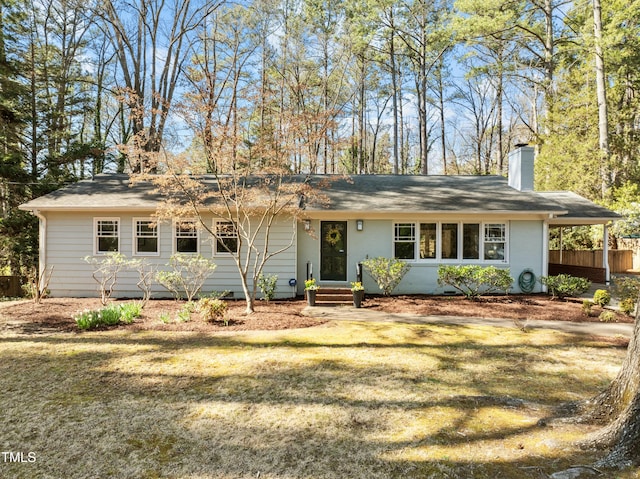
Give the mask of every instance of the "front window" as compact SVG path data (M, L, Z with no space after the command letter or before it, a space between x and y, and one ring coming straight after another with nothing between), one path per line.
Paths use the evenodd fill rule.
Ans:
M506 232L506 225L501 223L499 224L486 224L484 227L484 260L505 260Z
M107 218L103 219L95 219L95 254L105 254L119 251L119 219L115 218Z
M183 220L175 223L175 250L179 253L198 253L198 230L196 221L192 220Z
M463 224L463 259L473 259L477 260L480 259L480 224Z
M415 259L415 245L416 241L415 228L415 224L411 223L395 223L394 244L394 257L401 259Z
M437 252L436 248L437 242L437 223L420 223L420 259L435 259Z
M138 255L153 255L158 254L158 226L157 221L147 220L135 220L134 223L135 230L134 249L134 253Z
M215 242L215 253L218 254L222 253L233 254L237 253L238 249L238 235L234 223L230 221L216 221L215 226L216 239Z
M442 246L442 259L458 259L458 223L444 223L442 226L441 240Z
M507 223L416 223L394 223L394 256L399 259L425 261L434 260L444 260L465 262L498 261L504 262L507 257Z

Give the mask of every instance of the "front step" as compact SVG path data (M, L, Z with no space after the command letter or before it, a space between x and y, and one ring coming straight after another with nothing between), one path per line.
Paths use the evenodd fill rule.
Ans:
M349 288L319 288L316 293L316 305L320 306L341 305L353 305L353 294Z

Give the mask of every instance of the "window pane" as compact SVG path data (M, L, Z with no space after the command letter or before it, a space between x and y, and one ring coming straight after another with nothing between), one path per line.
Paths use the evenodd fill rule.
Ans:
M458 224L442 224L442 259L458 259Z
M485 242L488 241L504 242L506 238L505 239L506 224L486 224L485 227Z
M415 224L411 223L396 223L394 226L394 257L400 259L415 259Z
M415 259L415 248L413 242L396 242L395 245L394 257L400 259Z
M221 253L236 253L238 249L238 242L237 238L219 238L217 241L216 252Z
M415 241L415 225L412 223L399 223L395 225L395 240L411 241Z
M158 253L158 242L157 238L138 237L137 240L137 253Z
M480 224L463 224L463 259L479 259Z
M216 245L216 253L237 253L238 249L238 239L234 223L230 221L220 221L215 224L217 238Z
M98 237L98 252L102 253L111 252L118 252L118 238L108 237Z
M420 259L436 259L437 227L435 223L420 223Z
M176 243L176 248L177 252L186 253L198 253L197 242L197 238L177 238Z
M119 228L119 224L118 220L98 220L96 223L97 247L97 253L118 252L119 240L118 242Z
M195 221L185 221L176 224L176 251L182 253L198 253L198 242L197 227Z
M485 243L484 248L484 260L504 260L505 258L504 251L505 253L505 243Z
M502 223L503 224L486 224L484 228L484 260L505 260L506 232L506 224Z
M158 253L158 235L157 222L149 220L136 221L136 253Z

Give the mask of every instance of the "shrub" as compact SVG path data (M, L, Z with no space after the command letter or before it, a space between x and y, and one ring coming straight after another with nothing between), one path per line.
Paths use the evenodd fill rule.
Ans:
M119 305L112 304L99 310L85 310L73 317L77 324L78 328L85 330L92 329L103 326L113 326L121 323L128 324L132 323L134 319L140 316L142 307L139 303L127 303Z
M483 267L478 265L441 265L438 269L438 285L449 285L462 293L468 298L476 298L482 294L499 291L507 293L513 283L513 278L511 277L509 269L498 268L494 266Z
M595 291L593 298L593 302L598 305L602 307L606 306L610 303L611 299L611 297L610 293L606 290L602 289L599 289Z
M586 299L584 299L582 305L582 309L583 313L587 316L591 316L592 312L592 307L594 306L594 302L590 300Z
M398 285L402 279L409 270L411 265L401 260L394 258L377 257L368 259L361 263L369 275L374 279L385 296L390 296L393 291Z
M566 274L561 274L555 276L541 277L540 282L547 287L553 298L557 298L561 299L567 297L576 296L585 292L589 289L591 282L585 278L576 277Z
M143 303L133 302L120 305L120 321L125 324L131 324L134 320L136 318L140 317L142 312L143 307Z
M258 286L263 294L263 298L267 301L274 299L277 286L278 275L269 275L265 277L263 274L260 274L258 281Z
M615 313L614 312L609 310L605 310L604 312L603 310L599 316L599 320L603 322L613 322L617 321L617 317Z
M187 301L191 301L200 291L205 282L211 275L217 266L214 262L199 255L194 256L181 254L173 254L170 259L169 265L173 271L161 271L156 274L156 278L159 283L174 294L178 299L184 297Z
M635 301L630 298L626 298L621 301L620 301L619 305L620 311L624 313L624 314L631 315L634 313L635 309Z
M98 283L98 289L100 293L102 306L106 305L114 290L117 282L118 275L123 269L127 268L129 263L125 256L119 253L109 253L102 257L98 258L90 256L86 256L84 260L95 268L92 274L93 279Z
M99 326L99 311L95 310L85 310L73 316L79 329L85 330L92 329Z
M620 309L624 311L622 306L629 312L625 314L631 314L635 311L637 299L640 292L640 278L616 276L613 279L612 295L620 301Z
M198 301L197 309L205 321L211 322L224 319L227 311L227 303L221 299L207 298L203 298Z
M181 309L177 314L176 320L180 322L189 322L191 319L191 315L196 308L196 304L191 301L185 303Z
M106 307L99 311L100 321L100 325L111 326L119 324L121 319L121 310L120 306L112 304Z

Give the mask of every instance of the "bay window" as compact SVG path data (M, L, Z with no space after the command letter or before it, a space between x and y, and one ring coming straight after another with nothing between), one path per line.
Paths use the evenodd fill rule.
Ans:
M462 223L443 222L423 223L403 222L394 224L393 252L396 259L427 261L431 260L480 262L505 261L507 248L507 223Z

